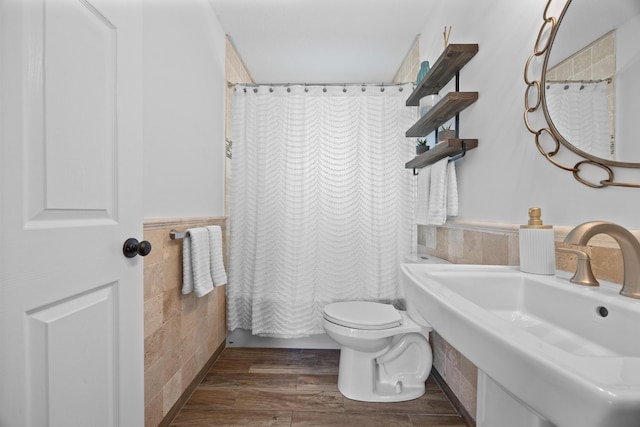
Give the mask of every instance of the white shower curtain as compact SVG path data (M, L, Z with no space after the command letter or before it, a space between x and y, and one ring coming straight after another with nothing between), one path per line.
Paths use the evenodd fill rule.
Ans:
M608 102L608 84L605 80L597 83L565 82L548 84L546 90L547 108L554 124L562 136L578 149L604 159L613 159L614 154L610 141Z
M386 87L366 86L280 86L236 87L233 103L232 124L233 152L231 182L230 242L228 296L228 328L250 329L256 335L292 338L321 333L322 308L330 302L349 300L395 301L399 299L399 263L415 250L414 198L415 181L410 170L404 169L404 163L414 156L414 144L403 135L416 119L415 108L405 107L405 100L411 89L411 85Z

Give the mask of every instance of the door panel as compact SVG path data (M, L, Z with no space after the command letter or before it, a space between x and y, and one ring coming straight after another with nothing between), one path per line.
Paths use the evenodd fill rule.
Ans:
M31 385L28 400L29 404L27 411L32 417L33 425L87 426L102 425L115 425L114 420L118 420L114 398L118 387L115 369L118 357L115 344L119 341L115 327L117 317L116 306L117 283L111 283L88 292L32 310L28 314L27 344L26 355L31 364L27 368L27 376ZM70 408L84 408L87 410L70 410Z
M46 183L46 209L91 210L107 211L112 205L116 164L114 164L116 119L116 55L117 29L96 9L84 1L64 1L46 2L43 23L44 41L44 135Z
M132 426L143 425L143 307L142 258L126 259L122 253L123 242L130 237L142 238L141 183L142 146L141 113L141 6L138 0L0 0L0 237L0 402L0 426Z
M81 219L114 219L117 184L117 142L116 138L117 122L116 86L117 70L117 43L118 29L94 7L83 1L49 0L41 8L31 7L27 16L31 51L42 53L30 59L29 68L40 71L29 82L29 94L25 124L29 130L26 169L28 184L26 197L30 207L29 218L37 223L29 223L29 227L39 227L38 221Z

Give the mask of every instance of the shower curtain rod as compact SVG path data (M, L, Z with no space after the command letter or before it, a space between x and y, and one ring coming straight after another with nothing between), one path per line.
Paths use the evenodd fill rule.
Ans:
M612 82L612 78L604 78L606 79L586 80L546 80L546 83L561 83L559 84L566 83L596 83L605 82L610 83Z
M304 86L308 87L311 86L317 86L321 87L328 86L342 87L349 86L363 86L386 87L403 86L409 84L415 85L415 82L411 82L397 83L393 82L385 83L386 82L378 83L237 83L227 82L228 87L233 87L239 85L250 87L268 86L275 87Z

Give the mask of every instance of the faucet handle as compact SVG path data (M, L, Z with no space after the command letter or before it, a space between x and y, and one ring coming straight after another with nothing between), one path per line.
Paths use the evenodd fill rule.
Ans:
M599 286L599 283L593 274L589 255L584 251L574 248L567 248L559 247L556 251L577 255L577 265L576 272L570 280L573 283L586 286Z

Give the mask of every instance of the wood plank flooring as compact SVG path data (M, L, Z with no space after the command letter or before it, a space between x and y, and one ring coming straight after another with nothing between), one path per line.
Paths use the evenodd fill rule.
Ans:
M396 426L465 427L465 424L440 388L430 376L427 382L427 392L421 398L406 402L386 403L373 403L354 401L343 397L337 389L337 378L340 350L237 348L226 348L202 382L173 421L170 426L288 426L292 427L313 426L361 426L371 427Z

